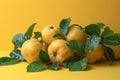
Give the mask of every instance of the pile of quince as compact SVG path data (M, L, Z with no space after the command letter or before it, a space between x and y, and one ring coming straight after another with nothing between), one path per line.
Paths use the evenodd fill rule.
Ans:
M27 67L27 71L30 72L34 72L42 70L48 68L53 70L57 70L61 67L58 66L62 66L68 68L69 68L70 71L75 71L86 70L88 62L90 64L107 61L111 61L110 62L111 65L115 59L116 60L120 59L120 34L118 33L114 33L114 31L110 29L108 29L110 28L102 23L92 24L83 27L78 24L70 24L71 20L72 19L68 18L60 21L59 26L51 25L46 26L40 31L36 32L35 31L33 35L33 30L36 24L37 23L33 23L24 34L20 33L16 34L13 38L12 41L14 45L14 49L10 54L11 57L14 58L18 59L22 61L26 60L29 64Z

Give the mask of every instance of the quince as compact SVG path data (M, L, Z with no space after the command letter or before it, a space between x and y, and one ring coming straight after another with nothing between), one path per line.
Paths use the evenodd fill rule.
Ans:
M101 59L104 55L104 49L102 45L100 44L98 44L94 49L92 52L86 54L85 56L88 60L88 63L93 63L97 62L97 60Z
M69 30L66 37L68 41L73 40L77 40L83 44L84 45L86 41L87 37L87 33L86 35L81 28L82 27L76 26L73 26L69 27Z
M30 63L34 61L40 61L39 56L40 49L46 50L45 49L45 48L40 42L40 41L34 38L33 38L31 39L30 39L24 42L21 49L21 53L24 58L25 58L28 63Z
M73 51L71 51L67 45L66 46L67 41L60 39L58 39L54 41L49 45L48 50L48 54L50 57L51 62L57 62L55 61L59 62L60 66L64 60L68 58L73 56L74 55Z
M57 27L53 25L49 25L45 27L41 30L42 36L42 37L45 43L48 45L54 41L55 39L56 41L56 39L52 37L56 34L61 34L60 29Z

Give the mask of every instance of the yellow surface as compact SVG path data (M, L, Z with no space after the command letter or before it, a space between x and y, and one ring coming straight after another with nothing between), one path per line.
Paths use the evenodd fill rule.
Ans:
M26 71L26 67L28 64L24 62L9 66L0 66L0 80L120 80L120 60L118 63L118 61L116 62L111 66L108 65L108 63L103 63L91 65L88 65L88 70L86 71L82 71L72 72L67 70L69 69L64 69L62 68L61 70L57 71L46 70L39 72L27 73ZM3 56L8 56L10 51L0 51L0 57Z
M9 50L13 49L13 44L12 46L11 40L14 34L22 32L23 33L28 27L31 23L36 22L38 23L35 29L38 31L42 29L45 26L51 24L58 25L60 20L64 18L71 17L72 21L72 23L76 23L80 24L84 26L89 24L92 23L102 22L104 23L117 32L120 32L119 26L120 24L120 0L0 0L0 50Z

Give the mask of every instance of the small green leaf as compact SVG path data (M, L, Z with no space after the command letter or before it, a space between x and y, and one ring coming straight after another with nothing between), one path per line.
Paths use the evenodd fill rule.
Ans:
M39 39L37 38L41 37L41 32L34 32L34 37L33 38Z
M101 29L103 29L105 26L105 24L103 23L97 23L96 25Z
M99 37L100 33L100 27L99 29L98 25L94 24L91 24L87 26L86 25L84 29L86 34L91 35L98 35Z
M64 35L60 34L56 34L52 37L55 38L60 38L65 39Z
M12 65L17 63L20 62L18 59L6 57L1 57L0 60L0 66Z
M41 49L39 55L40 60L42 60L44 62L49 62L50 60L48 53Z
M21 61L25 61L25 60L21 54L21 51L19 50L12 50L10 53L11 58L13 58L17 59Z
M110 61L110 65L113 63L114 59L114 53L112 49L108 47L105 47L106 51L106 53Z
M37 61L30 63L27 67L27 72L38 72L44 69L46 66L44 63Z
M54 62L52 65L48 66L49 69L57 71L59 68L59 63L58 62Z
M80 59L80 57L78 56L72 56L74 57L67 58L67 59L63 61L62 65L67 68L69 64L69 63L79 61Z
M103 39L103 44L107 46L115 46L120 45L120 34L118 33L117 33L113 35Z
M110 30L109 27L105 27L104 31L103 31L101 36L104 38L106 38L112 36L114 34L113 30Z
M95 47L100 43L101 39L99 36L94 35L90 36L86 41L85 48L85 53L89 53L94 50Z
M59 25L61 33L62 32L65 36L67 34L69 25L71 21L71 19L69 18L65 19L63 19L60 23Z
M67 46L74 52L80 52L82 54L86 53L84 52L84 48L82 44L83 43L78 42L80 41L75 40L71 40L67 42Z
M82 59L76 62L72 63L69 64L69 70L72 71L81 71L86 70L87 66L87 59L85 58L83 59Z
M34 23L31 25L30 26L25 33L25 37L26 39L30 39L31 35L32 37L33 30L35 26L37 23Z
M24 34L20 33L16 34L13 38L12 41L13 45L14 43L15 49L20 48L21 48L23 43L25 42L23 41L26 41Z

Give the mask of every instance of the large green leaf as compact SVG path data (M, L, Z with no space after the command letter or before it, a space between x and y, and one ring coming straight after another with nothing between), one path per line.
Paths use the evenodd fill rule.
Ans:
M116 34L115 34L106 38L103 39L103 44L107 46L115 46L120 45L120 34L118 33Z
M110 61L110 65L113 63L114 59L114 53L112 49L108 47L105 47L107 56L108 57Z
M95 47L100 43L101 39L99 36L94 35L90 36L86 41L85 48L85 53L89 53L94 50Z
M91 35L100 35L100 27L99 29L98 25L94 24L89 24L91 25L85 26L84 30L86 34Z
M12 65L17 63L20 62L18 59L7 57L1 57L0 60L0 66Z
M38 72L44 69L46 66L44 63L37 61L30 63L27 67L27 72Z
M60 31L65 35L66 35L68 31L69 23L70 25L71 20L72 19L69 18L61 20L60 25L59 23Z
M84 48L82 44L83 43L78 42L80 41L75 40L71 40L67 42L67 46L74 52L80 52L82 54L86 53L84 52Z
M81 71L86 70L87 66L87 60L88 59L84 58L76 62L74 62L69 64L69 70L72 71Z
M42 60L44 62L49 62L50 60L48 53L41 49L39 55L40 60Z
M104 38L106 38L112 36L114 33L114 31L109 29L109 27L105 27L103 33L102 31L102 35L100 35Z
M25 37L26 39L30 39L31 35L32 37L33 30L35 26L37 23L34 23L31 25L30 26L25 33Z
M22 46L22 45L26 39L25 38L24 34L20 33L17 34L13 37L12 42L14 45L14 47L15 49L23 47Z
M10 53L11 58L13 58L17 59L21 61L25 61L25 60L21 54L21 51L19 50L12 50Z

